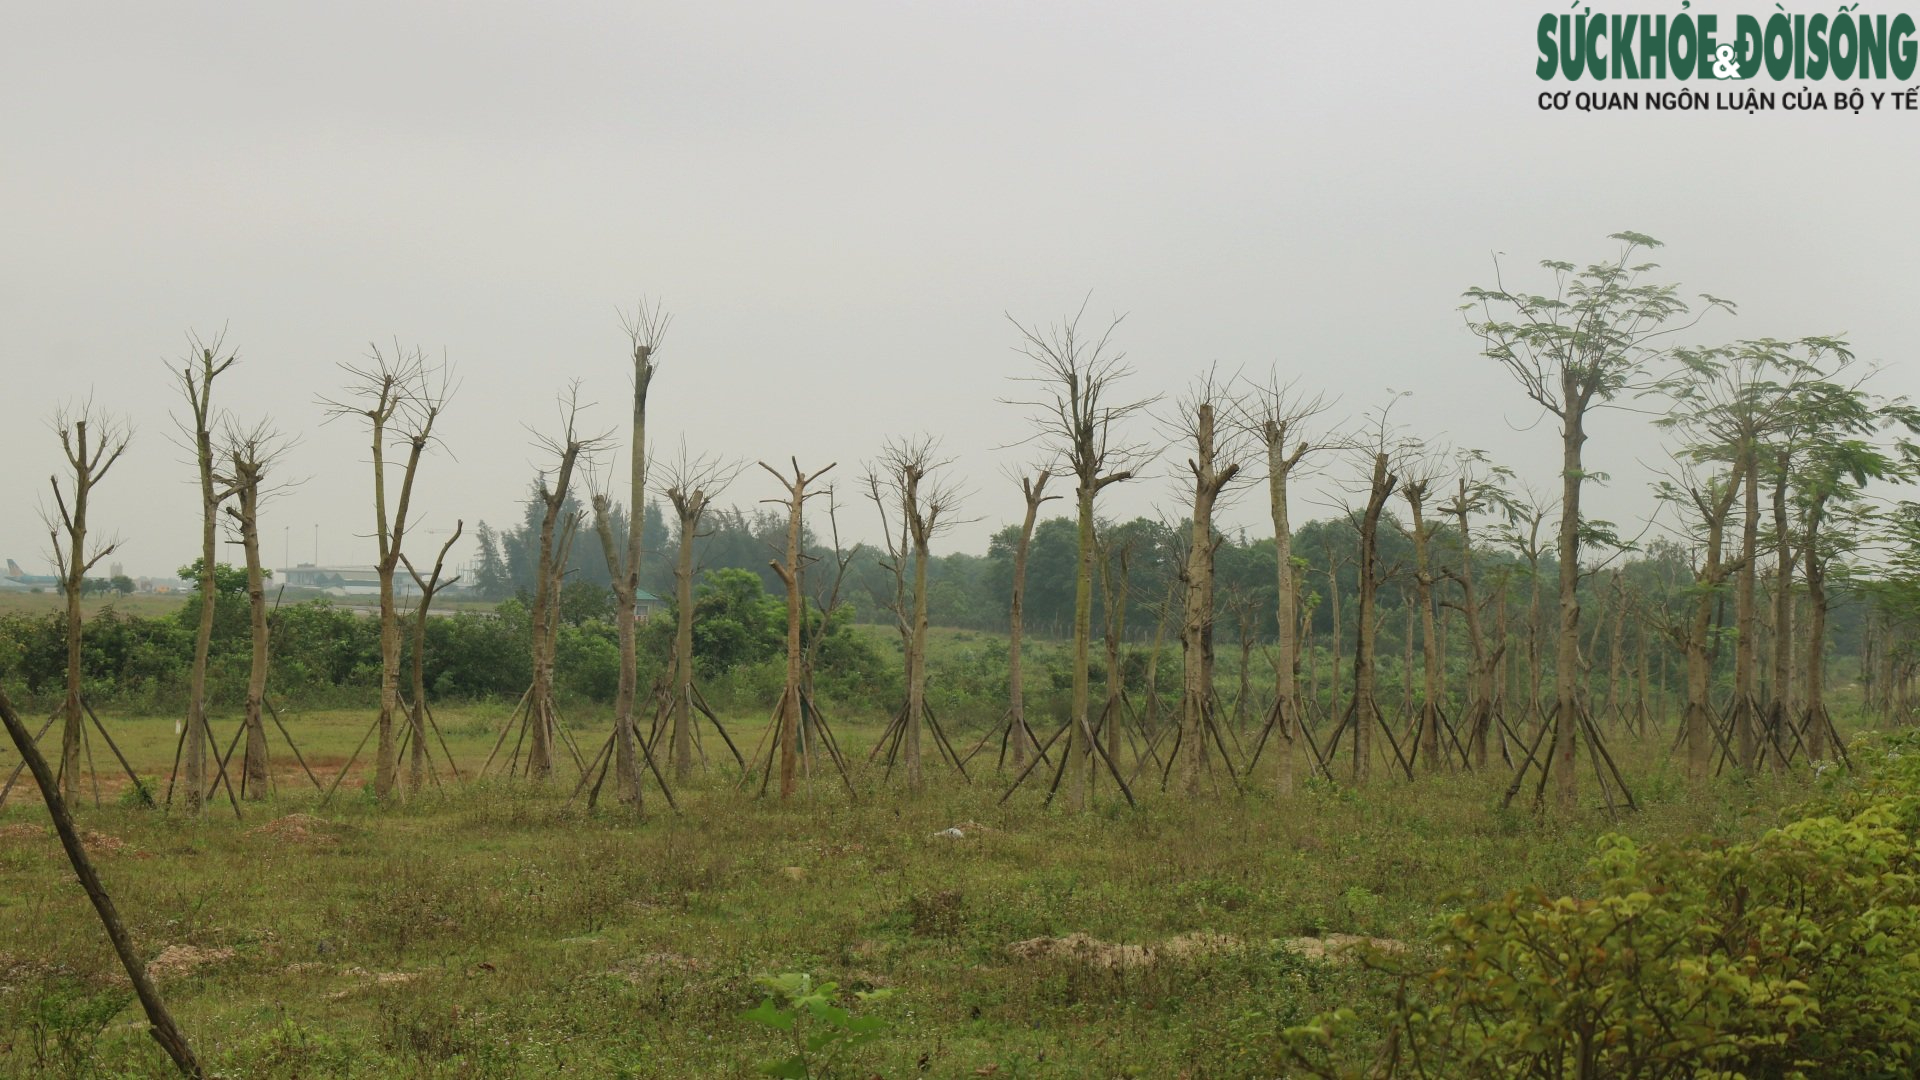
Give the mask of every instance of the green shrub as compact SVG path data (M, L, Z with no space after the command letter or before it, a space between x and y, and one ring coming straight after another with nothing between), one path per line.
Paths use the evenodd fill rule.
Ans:
M1549 1077L1906 1077L1920 1064L1920 916L1920 754L1905 744L1880 753L1871 778L1839 786L1810 815L1749 842L1703 850L1640 846L1620 836L1606 837L1591 865L1598 887L1583 899L1522 891L1451 914L1436 926L1431 948L1374 957L1369 962L1401 980L1402 994L1387 1021L1387 1046L1354 1048L1348 1038L1364 1019L1351 1009L1336 1010L1286 1033L1291 1065L1320 1076Z

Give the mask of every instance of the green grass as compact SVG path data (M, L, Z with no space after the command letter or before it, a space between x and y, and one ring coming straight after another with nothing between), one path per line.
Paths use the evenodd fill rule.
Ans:
M1037 786L998 804L1005 780L984 775L972 787L931 765L929 791L913 799L860 760L853 799L820 766L791 805L738 792L732 769L708 771L677 790L680 812L668 811L651 783L645 820L569 802L571 765L547 789L492 779L380 809L363 792L360 766L325 809L276 737L276 800L234 814L223 799L199 817L117 807L113 782L81 811L82 827L127 845L96 860L145 955L183 945L232 955L163 981L165 995L217 1076L741 1076L781 1050L772 1034L739 1018L764 996L754 977L791 970L896 994L867 1008L890 1022L889 1035L860 1051L858 1076L1002 1076L1268 1076L1275 1033L1320 1009L1390 992L1357 967L1308 961L1269 942L1334 933L1410 938L1455 895L1489 896L1523 884L1577 892L1583 863L1608 821L1597 810L1565 818L1498 809L1505 774L1380 782L1363 792L1318 785L1282 800L1264 789L1190 802L1147 788L1133 811L1107 788L1086 815L1041 808ZM17 795L1 816L0 1075L39 1075L65 1015L48 1002L114 1000L117 964L37 805ZM1667 736L1620 747L1644 809L1616 826L1637 837L1707 841L1757 834L1802 794L1794 778L1688 788L1663 759ZM1230 935L1248 945L1114 972L1063 959L1019 959L1010 942L1078 932L1112 943L1149 944L1196 932ZM308 761L329 783L367 727L365 711L286 713ZM89 1052L103 1075L165 1075L165 1062L125 1005ZM142 774L165 776L174 748L172 718L105 718ZM447 710L439 720L469 777L492 744L507 708ZM295 812L319 815L305 841L255 829ZM838 735L858 760L879 726L842 722ZM605 715L575 717L588 753L605 736ZM766 725L755 715L730 724L749 753ZM987 826L962 841L934 835L963 821Z

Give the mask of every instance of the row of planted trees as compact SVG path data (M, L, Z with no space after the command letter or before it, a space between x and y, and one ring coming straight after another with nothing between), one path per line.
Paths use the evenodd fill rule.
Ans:
M1837 734L1824 699L1827 622L1837 576L1876 602L1869 677L1886 708L1905 707L1915 665L1900 632L1920 609L1901 588L1904 551L1877 560L1872 537L1891 535L1866 486L1909 476L1916 411L1875 394L1846 342L1828 337L1677 346L1672 335L1733 304L1651 281L1650 238L1627 233L1614 258L1584 266L1547 261L1542 291L1480 286L1466 293L1465 324L1481 348L1559 428L1561 463L1558 497L1535 495L1483 454L1414 435L1393 420L1393 398L1344 423L1330 422L1327 399L1288 382L1203 375L1174 399L1128 393L1134 375L1116 341L1120 319L1091 332L1082 317L1015 328L1030 366L1011 402L1031 414L1030 465L1017 475L1025 511L1012 547L1007 709L997 732L1016 772L1044 761L1076 807L1108 776L1126 797L1149 762L1184 792L1246 778L1266 754L1281 792L1293 788L1297 768L1365 783L1379 762L1410 779L1423 769L1486 768L1494 753L1542 798L1574 803L1583 752L1608 802L1631 798L1605 745L1604 726L1644 738L1650 653L1678 653L1684 667L1681 740L1693 774L1829 757ZM616 435L584 430L577 392L565 395L555 430L537 438L545 465L536 487L531 666L509 769L542 780L569 754L582 774L603 766L619 803L638 806L651 756L642 713L651 707L676 775L689 773L701 697L692 665L694 543L741 463L685 450L664 464L648 460L646 416L668 318L643 303L628 324L633 395L624 507L664 494L677 526L675 642L662 680L642 694L636 639L646 514L622 512L603 467ZM363 425L370 449L381 650L373 790L382 797L427 783L431 718L422 670L426 623L458 526L427 569L407 555L416 484L450 395L451 373L418 351L393 348L346 367L347 390L324 403L329 419ZM180 757L188 806L208 795L205 675L219 528L225 520L245 553L254 651L241 759L250 792L265 791L268 629L258 521L287 441L264 425L241 426L215 409L215 387L235 361L217 342L198 344L178 374L202 507L201 618ZM889 734L910 788L921 787L928 732L938 758L967 771L928 705L929 571L937 538L962 520L964 494L935 438L889 440L859 479L880 520L888 607L902 643L905 696ZM855 556L841 544L831 464L808 473L797 460L777 469L785 542L769 563L787 592L787 663L766 764L786 796L814 746L841 760L811 692L812 665ZM1171 724L1130 719L1122 675L1130 571L1144 539L1102 526L1096 510L1105 488L1139 480L1157 458L1174 477L1186 520L1151 537L1165 573L1148 676L1169 633L1180 653ZM611 735L590 764L565 730L553 694L559 602L577 538L593 531L612 587L621 666ZM126 431L89 409L57 423L69 465L49 526L68 584L69 681L62 736L62 782L77 795L83 704L79 695L80 585L113 547L89 536L91 493L126 448ZM1027 716L1022 643L1026 566L1043 504L1071 495L1074 548L1069 700L1051 737ZM1654 411L1672 443L1657 514L1634 535L1582 513L1591 418L1615 406ZM1217 588L1220 508L1255 487L1264 488L1275 554L1269 612ZM1248 706L1254 625L1271 625L1272 697L1249 747L1221 722L1215 643L1223 612L1237 622L1241 712ZM1307 475L1340 492L1344 512L1328 527L1352 529L1348 566L1297 560L1293 498ZM1404 621L1401 716L1384 707L1378 651L1388 592ZM810 552L807 507L823 496L834 536L827 552ZM1107 701L1093 701L1096 596L1104 613ZM1320 694L1316 618L1330 617L1328 693ZM1596 711L1590 687L1595 656L1606 658L1606 704ZM400 572L413 578L413 610L400 610ZM1714 694L1724 653L1732 653L1729 692ZM1583 601L1600 597L1605 617L1583 619ZM1388 561L1383 536L1404 540Z

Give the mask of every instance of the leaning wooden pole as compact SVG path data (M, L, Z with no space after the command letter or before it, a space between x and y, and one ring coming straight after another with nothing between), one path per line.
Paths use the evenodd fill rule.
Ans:
M58 783L29 731L19 719L4 691L0 691L0 719L37 783L70 862L99 917L149 1019L151 1036L161 1045L186 1077L201 1078L204 1074L185 1037L166 1008L111 899L90 862L58 788Z

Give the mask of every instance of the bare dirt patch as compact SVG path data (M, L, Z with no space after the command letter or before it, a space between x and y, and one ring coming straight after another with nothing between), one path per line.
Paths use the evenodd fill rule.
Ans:
M147 963L147 974L157 982L188 974L208 965L228 961L234 958L235 950L226 947L204 948L188 945L169 945Z
M1152 945L1106 943L1081 932L1059 937L1043 937L1010 943L1007 951L1019 960L1061 959L1099 970L1127 970L1147 967L1168 960L1179 960L1247 948L1250 943L1230 935L1199 933L1180 935ZM1307 958L1327 962L1347 962L1367 947L1394 953L1405 951L1405 943L1389 939L1337 934L1325 936L1280 939L1275 943Z
M296 812L247 830L246 836L268 839L284 844L326 847L335 846L340 842L338 836L332 832L333 824L321 818Z

